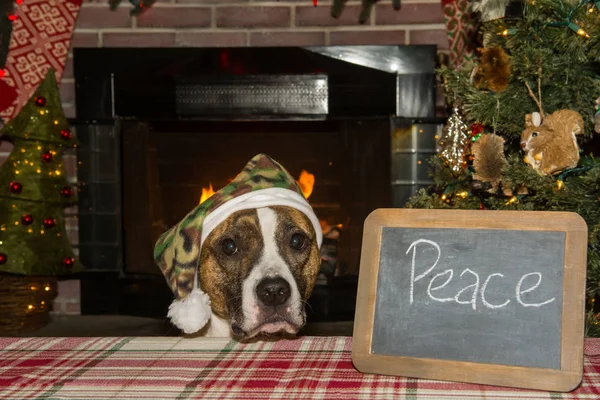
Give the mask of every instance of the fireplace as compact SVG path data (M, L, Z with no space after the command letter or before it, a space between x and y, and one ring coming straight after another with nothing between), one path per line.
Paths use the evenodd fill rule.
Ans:
M248 160L258 153L266 153L278 161L297 179L320 220L325 233L320 278L309 303L309 321L349 320L353 317L364 218L374 209L397 206L417 189L428 185L425 158L434 151L438 122L434 117L436 46L334 46L305 48L119 49L75 49L74 57L77 120L73 121L80 143L78 154L80 187L79 224L79 251L86 270L81 277L82 314L105 313L164 317L172 296L152 258L153 245L159 235L178 222L212 190L218 190L234 178Z

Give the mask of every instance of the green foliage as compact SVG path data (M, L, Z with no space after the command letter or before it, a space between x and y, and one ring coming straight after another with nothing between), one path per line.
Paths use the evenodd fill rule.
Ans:
M564 21L565 9L571 10L568 2L556 0L540 0L533 5L527 2L523 19L492 21L483 25L484 35L487 39L486 47L502 46L511 58L511 79L509 87L500 94L474 88L469 80L473 65L467 65L462 71L443 68L441 72L447 84L447 93L451 103L458 97L464 102L466 114L472 122L480 122L491 127L511 141L517 141L523 129L525 115L538 110L537 105L527 92L526 81L537 95L537 79L541 77L542 106L547 114L560 109L572 109L580 112L586 123L586 134L591 135L595 100L600 94L600 81L598 77L600 65L600 10L591 2L592 12L588 12L588 6L575 8L574 16L590 35L589 39L578 35L567 27L550 25ZM506 36L501 33L508 32Z
M81 267L75 258L66 232L62 208L77 203L76 189L71 188L65 176L65 170L62 158L63 151L76 143L70 134L68 122L63 113L53 70L49 70L44 80L30 99L16 117L9 121L0 132L0 138L9 138L13 143L14 149L0 168L0 252L5 258L4 263L0 265L0 272L28 275L59 275L77 272ZM14 190L15 183L19 185L20 190ZM36 104L36 100L46 100Z
M593 130L594 102L600 95L600 11L591 1L538 0L526 3L522 19L490 21L483 26L486 47L501 46L510 57L511 67L510 83L504 91L497 93L474 87L470 79L475 64L467 65L461 70L441 69L449 102L461 101L468 123L483 123L489 131L502 136L506 142L505 152L508 162L501 190L491 192L474 184L470 165L455 176L436 156L430 161L434 183L429 190L420 190L405 206L412 208L441 208L519 210L568 211L579 213L585 220L589 230L587 285L588 298L593 299L600 294L600 160L590 153L582 157L577 168L565 171L556 176L542 176L524 163L519 143L526 115L539 110L525 83L538 95L538 79L543 110L546 115L561 109L575 110L583 116L585 123L585 135L578 140L581 148L595 135ZM590 311L586 334L600 337L599 316ZM568 25L569 21L574 22L588 34L588 38L573 31ZM526 193L517 189L527 188Z

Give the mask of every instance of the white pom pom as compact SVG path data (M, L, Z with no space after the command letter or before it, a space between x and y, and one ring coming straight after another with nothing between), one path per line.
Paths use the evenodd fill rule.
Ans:
M172 323L187 334L195 333L204 327L210 319L212 313L211 309L209 296L201 290L196 288L184 299L173 301L169 307L169 311L167 316L171 319Z

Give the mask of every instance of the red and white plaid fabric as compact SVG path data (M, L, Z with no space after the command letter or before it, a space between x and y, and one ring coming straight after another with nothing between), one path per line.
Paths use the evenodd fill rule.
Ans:
M13 28L5 70L5 76L0 78L0 117L6 122L16 116L22 107L34 92L45 76L49 68L54 68L57 82L60 82L67 58L72 33L82 0L24 0L16 9L16 19L13 23Z
M600 339L587 339L585 345L585 370L582 386L570 393L553 393L486 386L362 374L355 369L351 361L351 337L306 337L295 340L242 344L225 339L161 337L139 338L0 338L0 399L161 399L328 399L434 399L439 400L498 399L600 399Z

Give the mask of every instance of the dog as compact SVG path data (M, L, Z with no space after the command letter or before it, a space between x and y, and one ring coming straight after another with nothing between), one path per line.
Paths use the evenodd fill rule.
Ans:
M259 336L280 334L295 335L306 323L305 305L314 287L321 263L320 250L323 236L319 220L294 179L280 164L265 154L258 154L248 162L240 174L228 185L197 206L178 223L158 239L154 252L155 258L176 298L169 307L168 316L173 324L187 334L197 334L213 337L233 337L244 341Z
M200 333L206 336L233 337L244 340L260 335L270 335L281 333L295 335L306 323L305 304L310 295L319 272L321 259L314 229L309 219L296 209L283 205L238 211L230 216L209 234L203 245L199 270L201 289L210 296L212 313L209 325Z

